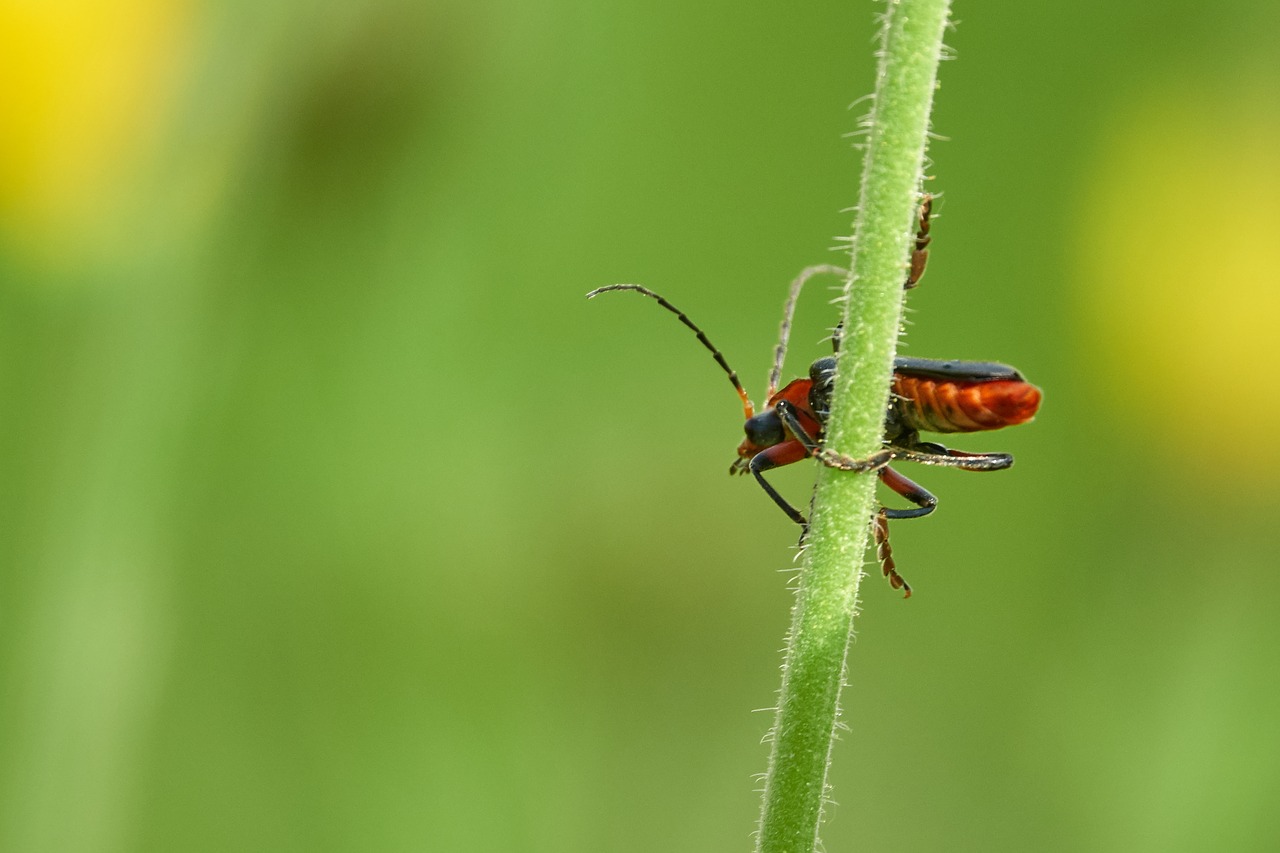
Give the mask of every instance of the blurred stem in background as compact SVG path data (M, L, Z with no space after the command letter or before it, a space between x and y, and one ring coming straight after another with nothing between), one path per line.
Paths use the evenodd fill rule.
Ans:
M923 165L929 118L949 0L902 0L889 4L871 114L852 252L852 274L846 286L843 343L825 442L836 451L863 459L881 445L892 365L901 321L902 285ZM801 579L791 626L777 717L774 726L758 843L760 853L802 853L816 848L839 700L870 519L875 509L875 475L820 469Z

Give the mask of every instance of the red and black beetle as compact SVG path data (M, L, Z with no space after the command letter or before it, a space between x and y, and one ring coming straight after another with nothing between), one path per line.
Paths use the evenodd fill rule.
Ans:
M729 473L751 473L774 502L795 522L807 528L807 520L762 475L766 471L812 457L831 467L854 471L874 471L886 486L916 506L907 510L881 507L874 519L873 531L882 568L892 586L910 596L911 588L897 572L889 544L887 520L928 516L937 506L937 497L888 465L896 459L973 471L991 471L1011 467L1014 457L1004 453L971 453L920 440L920 432L961 433L993 430L1024 423L1034 418L1041 399L1041 390L1025 381L1017 369L1000 363L900 357L895 359L890 400L886 413L884 447L866 459L853 459L822 446L836 364L836 356L820 358L811 365L808 378L797 379L778 390L796 300L804 284L816 274L848 274L834 266L814 266L803 271L790 287L763 410L757 413L735 372L698 326L662 296L637 284L616 284L591 291L589 298L604 292L630 290L652 297L689 327L725 371L743 403L745 435ZM925 196L905 287L912 288L921 278L928 255L930 198ZM838 353L842 332L838 326L832 342Z

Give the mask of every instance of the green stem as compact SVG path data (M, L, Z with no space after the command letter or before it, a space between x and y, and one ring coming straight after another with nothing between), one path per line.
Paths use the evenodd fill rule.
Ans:
M843 345L836 376L831 415L826 428L826 446L853 457L864 458L881 446L893 360L901 321L902 289L922 175L928 123L950 0L889 0L853 239L851 277L846 286ZM757 844L758 853L812 853L816 846L846 658L857 602L857 592L875 501L875 475L850 473L819 466L810 530L789 638Z

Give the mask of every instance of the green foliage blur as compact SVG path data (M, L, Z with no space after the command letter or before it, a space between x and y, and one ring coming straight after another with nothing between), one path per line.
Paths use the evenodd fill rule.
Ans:
M759 397L788 281L847 236L860 177L855 132L874 73L875 4L541 3L379 0L334 4L122 1L108 14L84 1L0 4L0 851L732 851L749 850L784 633L797 532L751 481L724 476L740 437L739 406L723 376L685 328L634 294L584 300L600 284L639 281L663 293L700 323ZM1009 361L1046 390L1037 423L956 444L1017 454L1012 472L912 471L942 502L935 516L893 527L898 566L917 591L905 602L874 574L865 581L824 838L826 851L1262 851L1280 846L1280 545L1280 446L1268 432L1280 417L1280 107L1274 2L1017 4L959 3L937 102L928 189L939 196L930 272L910 298L905 354ZM836 315L823 282L802 299L788 375L818 355ZM776 478L795 502L805 502L813 470L799 465Z

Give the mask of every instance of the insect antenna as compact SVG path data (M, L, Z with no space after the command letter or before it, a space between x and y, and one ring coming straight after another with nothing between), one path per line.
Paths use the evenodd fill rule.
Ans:
M592 298L602 293L617 291L634 291L652 298L664 308L675 314L683 324L695 332L698 339L712 354L717 363L722 367L742 401L745 420L754 416L754 407L735 371L731 368L722 354L710 341L702 330L681 311L660 295L642 286L634 284L616 284L599 288L587 294L587 298Z
M766 402L773 397L779 385L795 308L800 292L809 279L817 275L828 274L847 276L849 271L832 265L815 265L804 269L791 284L780 328L780 339L774 351L774 361L769 378Z

